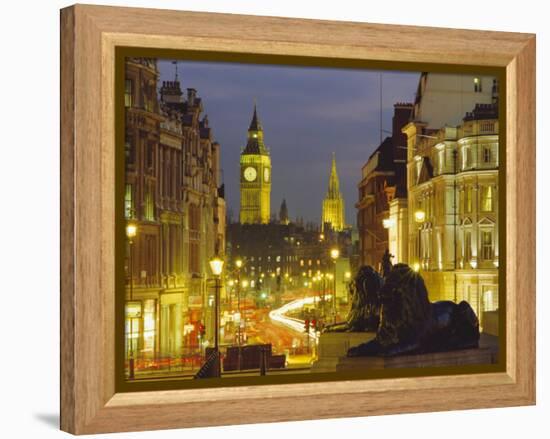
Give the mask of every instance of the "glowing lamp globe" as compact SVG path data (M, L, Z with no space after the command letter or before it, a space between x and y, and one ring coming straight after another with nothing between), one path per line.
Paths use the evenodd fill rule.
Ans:
M221 275L223 269L224 261L218 256L216 256L210 260L209 263L213 274L217 276Z
M415 221L418 223L420 223L424 222L425 218L425 212L421 210L417 210L414 214Z
M137 227L135 224L131 223L128 223L126 227L126 234L128 238L133 238L136 236L137 232Z

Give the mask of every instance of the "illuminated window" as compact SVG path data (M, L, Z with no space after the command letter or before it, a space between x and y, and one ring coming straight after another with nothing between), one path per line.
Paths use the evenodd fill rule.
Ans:
M480 78L476 77L474 79L474 92L478 93L482 91L481 81Z
M492 231L481 231L481 258L484 260L493 260L493 246Z
M126 184L125 189L125 218L132 218L134 214L133 199L133 186L130 184Z
M492 212L493 210L493 193L492 186L483 186L481 189L481 211L486 212Z
M126 79L125 82L125 95L124 93L125 101L125 107L131 107L133 104L133 81L130 79Z
M484 163L490 163L491 161L491 148L489 147L485 147L483 150L483 159Z
M146 189L145 196L145 205L144 214L145 220L150 221L154 221L155 217L154 212L154 196L152 188L149 185Z
M188 225L189 229L189 271L193 273L200 273L200 231L201 215L200 208L194 204L189 204L189 211ZM243 270L247 271L246 266Z
M493 311L498 309L498 285L482 285L483 309L485 311Z
M470 186L466 186L464 192L464 212L467 213L471 213L472 211L472 187Z
M417 157L416 162L416 182L419 179L422 166L422 161L420 157Z
M438 164L439 174L443 174L444 173L445 157L445 153L444 149L442 149L438 151Z
M143 313L143 347L142 351L146 357L153 357L155 350L155 319L156 301L153 299L144 300Z
M464 233L464 260L467 264L471 259L471 231L469 230L465 230Z
M470 165L470 150L469 146L464 146L462 149L462 168L463 170L468 168Z
M128 357L136 355L138 353L141 316L141 302L138 301L126 302L125 311L126 316L125 321L126 344L127 354Z

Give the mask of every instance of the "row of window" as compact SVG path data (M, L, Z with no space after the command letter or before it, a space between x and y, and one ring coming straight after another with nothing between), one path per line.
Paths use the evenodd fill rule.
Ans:
M480 252L479 256L482 261L492 261L494 258L494 234L492 230L482 230L479 232L480 242L480 247L479 245ZM472 259L472 231L467 229L463 230L463 237L461 243L462 251L462 258L465 263L469 263Z
M424 218L427 220L437 214L436 208L441 205L445 210L445 205L441 202L442 200L434 199L437 197L441 197L445 195L437 191L433 196L427 196L417 199L415 211L419 210L424 212ZM488 213L494 212L496 199L495 189L493 185L479 185L479 212ZM469 214L473 212L475 199L474 194L474 189L472 185L465 185L464 189L459 192L459 214Z
M143 208L143 219L147 221L155 221L155 205L154 192L152 186L146 184L145 190ZM135 218L138 214L135 208L135 201L134 186L128 183L125 187L124 209L125 219Z
M125 142L125 161L126 165L132 165L136 163L136 147L132 137L127 135ZM145 145L145 169L149 170L154 168L155 162L154 158L155 158L155 142L147 142Z
M484 185L479 188L480 195L479 200L479 208L481 212L488 213L493 212L495 207L495 200L494 187L491 185ZM459 195L460 199L461 213L468 214L473 212L473 203L474 199L473 192L473 186L467 185Z
M494 146L489 144L483 146L480 151L480 157L475 161L472 156L473 152L470 145L465 145L461 147L460 152L461 157L460 170L464 171L477 168L492 168L498 166L497 159L494 153ZM453 152L441 147L437 152L435 162L435 175L439 175L449 173L454 173L454 165L452 155L449 155ZM418 183L423 163L422 160L416 160L416 172L415 179Z
M489 228L479 230L479 259L482 261L493 261L495 256L495 231ZM472 232L471 228L466 228L461 232L459 232L458 253L463 263L468 264L473 259L472 248ZM419 233L416 245L416 257L422 259L429 259L432 253L431 238L428 233ZM437 233L437 245L441 249L441 236Z
M155 112L156 91L154 88L150 87L144 85L144 89L142 95L142 106L146 111L151 112ZM134 80L126 78L125 82L124 95L124 104L126 108L136 106L137 103L135 98L134 87Z

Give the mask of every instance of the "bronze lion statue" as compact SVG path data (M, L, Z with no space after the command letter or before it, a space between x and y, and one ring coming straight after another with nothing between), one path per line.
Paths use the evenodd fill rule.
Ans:
M347 353L348 357L367 356L391 356L445 351L478 347L480 334L478 318L469 304L465 300L457 304L451 301L430 302L423 278L406 264L395 264L378 292L378 299L380 303L380 319L375 339L349 349Z
M358 271L353 281L349 287L351 302L350 310L344 322L328 325L323 332L366 332L370 331L374 332L378 328L380 316L380 305L378 296L378 292L383 282L382 278L371 266L363 266Z

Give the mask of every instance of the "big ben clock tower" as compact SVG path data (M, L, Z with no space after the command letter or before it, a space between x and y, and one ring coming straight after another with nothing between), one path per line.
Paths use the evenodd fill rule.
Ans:
M269 224L270 214L271 169L271 162L269 152L264 143L262 126L257 115L256 105L255 104L252 120L248 129L247 144L240 156L240 224Z

